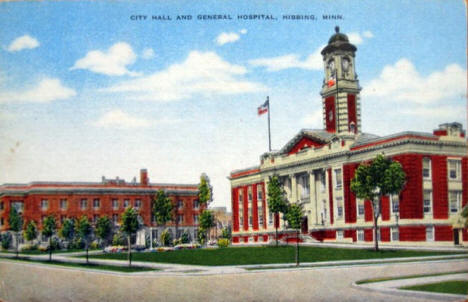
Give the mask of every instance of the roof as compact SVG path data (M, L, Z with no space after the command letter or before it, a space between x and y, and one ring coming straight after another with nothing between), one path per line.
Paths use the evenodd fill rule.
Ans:
M302 129L299 133L294 136L291 140L287 142L285 146L278 151L279 155L280 154L288 153L290 149L296 145L303 137L306 137L317 142L324 144L328 143L335 135L324 130L314 129Z
M343 50L355 52L357 49L354 45L350 43L348 37L344 34L339 32L339 28L337 25L335 28L336 34L332 35L328 42L328 44L321 52L322 55L332 52L336 50Z
M384 136L380 137L372 134L366 134L358 137L357 139L351 147L351 149L359 149L364 148L370 145L380 144L399 139L404 138L416 138L430 140L438 140L437 136L430 133L411 131L406 131Z

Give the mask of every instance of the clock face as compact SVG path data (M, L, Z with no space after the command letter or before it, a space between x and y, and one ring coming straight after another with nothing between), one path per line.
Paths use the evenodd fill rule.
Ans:
M328 68L331 72L332 73L334 72L335 68L335 64L334 60L332 60L328 62Z
M350 60L347 58L343 58L342 61L342 65L343 71L348 72L350 65Z

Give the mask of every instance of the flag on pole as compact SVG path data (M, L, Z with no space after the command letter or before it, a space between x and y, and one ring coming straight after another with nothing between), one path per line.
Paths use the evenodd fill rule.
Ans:
M269 108L269 100L267 99L264 104L263 104L257 108L257 111L259 116L263 114L268 112Z

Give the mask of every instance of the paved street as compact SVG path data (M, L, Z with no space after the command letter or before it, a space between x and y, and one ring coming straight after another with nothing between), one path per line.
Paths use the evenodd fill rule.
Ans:
M427 301L442 301L437 298L432 299L426 296L402 296L357 288L353 283L359 280L369 278L460 270L468 267L468 260L456 260L421 263L410 263L314 268L307 269L267 270L251 272L237 268L235 273L226 269L225 273L202 275L177 273L172 274L153 272L138 273L130 275L125 274L54 267L37 264L12 262L0 260L0 298L6 302L23 301L224 301Z

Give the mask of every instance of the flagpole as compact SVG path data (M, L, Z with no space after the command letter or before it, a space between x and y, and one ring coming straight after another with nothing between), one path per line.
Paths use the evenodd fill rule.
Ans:
M269 100L269 96L267 96L268 116L268 130L269 146L269 152L271 152L272 151L271 146L271 140L270 123L270 109Z

